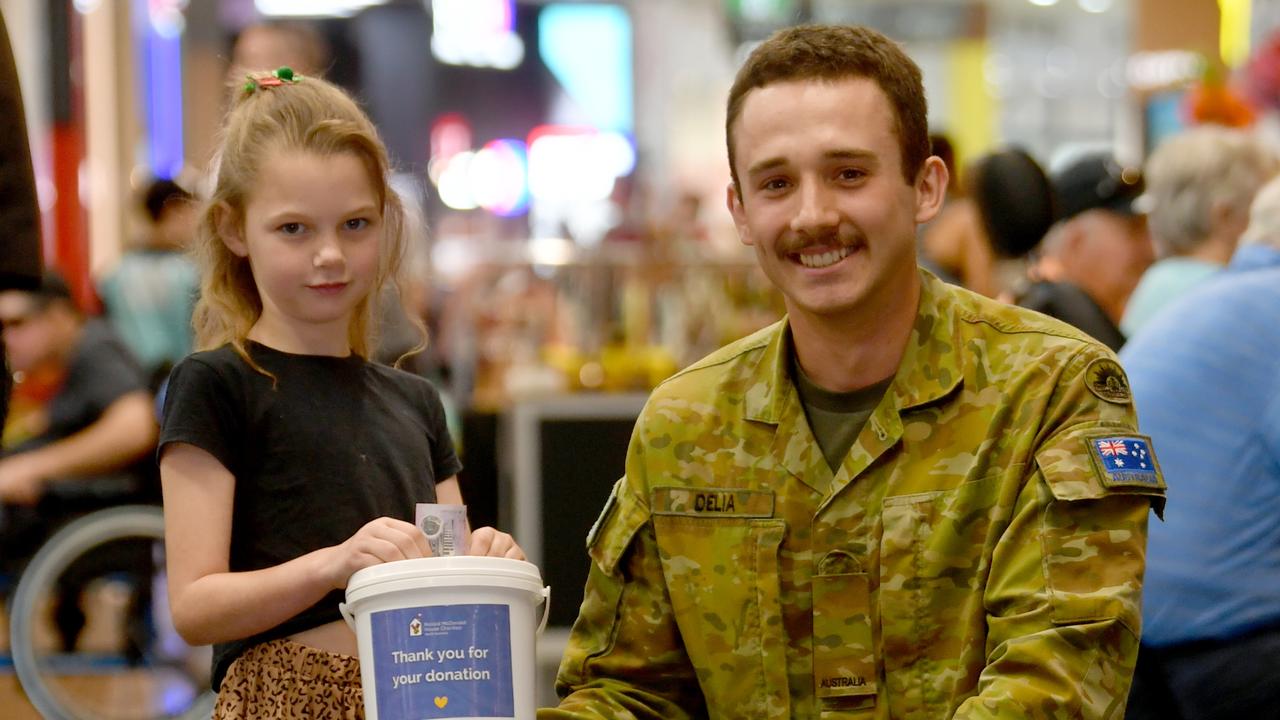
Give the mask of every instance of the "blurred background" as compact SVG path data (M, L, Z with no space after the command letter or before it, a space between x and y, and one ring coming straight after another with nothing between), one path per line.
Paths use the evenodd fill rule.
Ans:
M303 64L350 89L369 109L394 157L403 193L422 208L425 222L416 250L414 308L432 327L432 348L416 362L443 382L460 410L497 410L523 394L581 390L642 390L704 353L776 318L778 307L734 235L722 202L727 173L723 136L723 102L737 64L756 42L778 27L802 21L870 24L902 42L924 70L932 128L951 139L957 167L1001 145L1025 147L1048 168L1084 152L1103 149L1134 165L1164 136L1192 121L1193 104L1211 85L1245 72L1280 17L1280 2L1267 0L647 0L622 3L493 0L341 1L239 0L2 0L22 84L41 204L46 263L60 269L85 308L96 309L95 284L147 230L138 197L154 178L173 179L198 196L235 65Z

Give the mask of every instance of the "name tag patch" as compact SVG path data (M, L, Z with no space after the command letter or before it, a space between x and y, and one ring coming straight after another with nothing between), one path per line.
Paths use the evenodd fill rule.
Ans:
M774 496L771 492L728 488L701 488L657 487L652 490L652 514L659 515L707 517L772 518L774 509Z
M1087 445L1105 487L1131 487L1155 489L1166 488L1148 437L1134 435L1093 437L1086 440Z

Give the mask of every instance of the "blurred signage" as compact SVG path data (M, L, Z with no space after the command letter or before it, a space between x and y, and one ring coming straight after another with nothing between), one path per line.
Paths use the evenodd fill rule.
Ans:
M525 49L523 42L516 32L514 0L431 0L433 30L431 42L432 54L440 61L448 64L509 70L516 67L523 61Z
M874 28L899 41L906 42L946 42L961 39L983 38L986 33L987 11L984 3L974 1L940 2L936 0L867 0L855 3L844 0L812 0L813 22L859 24Z
M796 10L796 0L726 0L726 6L730 14L735 20L748 23L779 25L787 24L793 17Z
M384 4L388 0L255 0L255 8L263 15L269 17L350 17L369 7Z

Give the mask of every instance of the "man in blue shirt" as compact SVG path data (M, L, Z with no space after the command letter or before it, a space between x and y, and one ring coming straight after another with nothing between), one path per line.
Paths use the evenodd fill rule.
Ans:
M1130 379L1141 428L1162 448L1160 462L1168 482L1170 499L1163 522L1150 525L1144 596L1142 646L1128 708L1128 720L1274 717L1280 707L1280 526L1280 290L1280 180L1273 180L1259 193L1252 206L1249 227L1226 272L1184 296L1144 327L1125 347L1120 356Z

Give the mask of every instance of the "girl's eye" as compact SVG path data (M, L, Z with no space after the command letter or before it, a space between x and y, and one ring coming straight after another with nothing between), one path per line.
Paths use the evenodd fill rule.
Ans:
M361 230L369 226L369 221L364 218L355 218L346 221L345 226L347 230Z
M279 231L286 235L295 235L299 234L303 231L304 227L301 223L295 222L288 222L290 223L285 223L280 226Z

